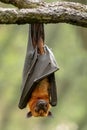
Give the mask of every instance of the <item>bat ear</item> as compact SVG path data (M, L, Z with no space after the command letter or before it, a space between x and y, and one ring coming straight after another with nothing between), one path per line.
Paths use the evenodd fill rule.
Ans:
M27 113L27 118L33 117L32 116L32 115L31 111Z
M49 110L48 115L48 117L52 117L52 114Z

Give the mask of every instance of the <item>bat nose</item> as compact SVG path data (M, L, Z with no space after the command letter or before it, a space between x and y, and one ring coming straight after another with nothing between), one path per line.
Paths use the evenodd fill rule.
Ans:
M43 108L47 107L47 102L44 100L39 100L37 104L37 106L41 109L45 109Z

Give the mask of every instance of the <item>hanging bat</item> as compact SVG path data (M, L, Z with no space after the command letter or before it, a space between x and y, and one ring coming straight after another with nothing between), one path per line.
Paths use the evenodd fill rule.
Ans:
M27 50L24 67L23 73L22 90L22 91L19 103L19 108L22 109L28 106L29 110L27 117L36 116L34 117L43 116L50 116L51 114L50 110L51 106L56 106L57 102L57 97L56 88L55 77L54 72L58 70L59 68L56 63L56 61L52 52L47 46L48 45L44 45L44 25L42 24L31 24L30 26L29 39L28 43Z

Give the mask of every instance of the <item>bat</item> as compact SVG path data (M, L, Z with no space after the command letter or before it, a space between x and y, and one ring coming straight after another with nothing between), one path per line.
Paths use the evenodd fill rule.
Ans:
M42 117L46 116L50 116L51 114L50 110L51 106L56 106L57 104L57 95L55 77L55 73L59 68L57 64L54 56L52 52L48 47L47 45L44 45L44 25L35 23L36 24L31 24L29 28L29 37L27 49L25 60L24 68L23 72L22 89L21 95L19 103L19 108L22 109L26 107L26 105L29 109L29 113L28 111L27 117L31 117L32 116L37 117L42 116Z

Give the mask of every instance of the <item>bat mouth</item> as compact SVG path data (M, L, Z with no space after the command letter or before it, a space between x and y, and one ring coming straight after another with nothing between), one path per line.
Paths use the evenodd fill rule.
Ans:
M48 102L47 102L44 100L41 99L39 100L38 101L35 108L35 112L36 112L41 116L47 113L48 109Z

